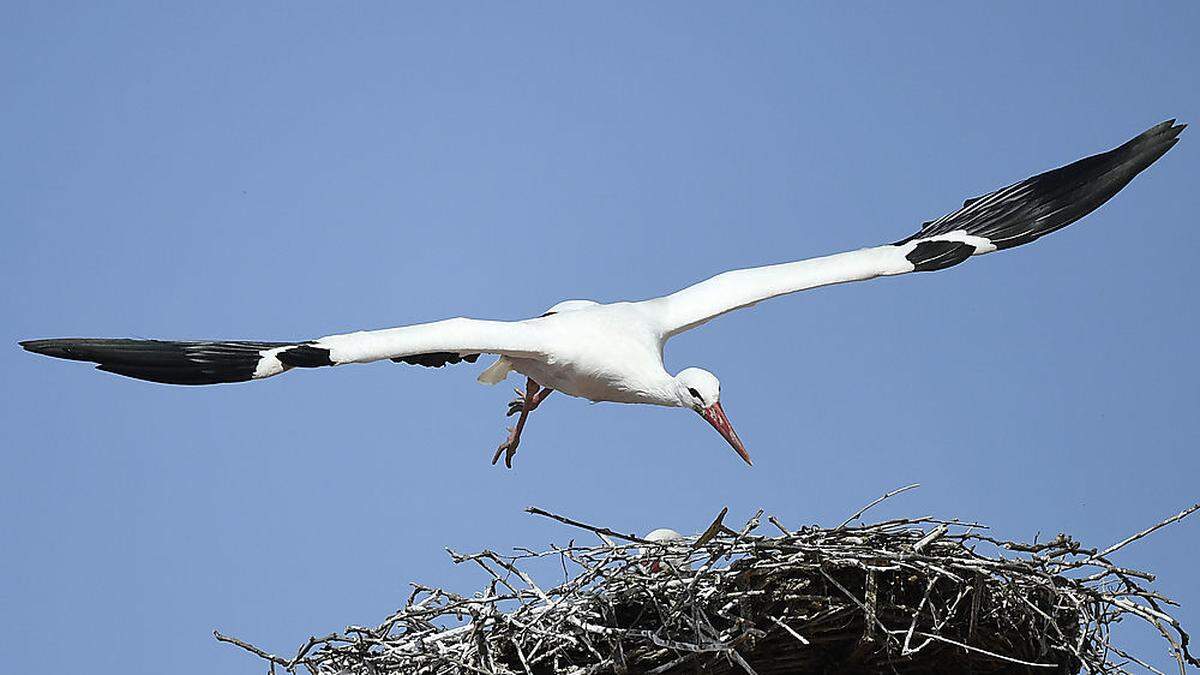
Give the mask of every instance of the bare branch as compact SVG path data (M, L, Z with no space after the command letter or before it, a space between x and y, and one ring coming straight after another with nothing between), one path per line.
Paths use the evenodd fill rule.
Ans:
M1200 502L1187 508L1175 515L1139 532L1111 546L1092 557L1095 558L1103 558L1133 542L1142 538L1166 526L1179 521L1200 509Z
M907 485L888 492L864 506L844 521L834 529L839 530L843 529L851 523L859 518L872 508L882 502L901 493L914 489L919 488L921 484L916 483Z

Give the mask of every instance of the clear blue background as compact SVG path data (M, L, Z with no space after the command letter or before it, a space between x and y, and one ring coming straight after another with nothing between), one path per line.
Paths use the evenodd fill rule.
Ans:
M758 464L749 470L695 414L553 398L533 417L513 471L490 466L510 392L473 383L481 365L432 370L386 364L297 373L250 385L184 389L140 383L20 352L16 340L60 335L288 339L455 316L525 318L564 298L637 299L670 291L724 269L795 259L893 241L973 195L1118 144L1162 119L1200 120L1200 6L1192 2L1053 5L863 4L854 9L795 4L610 6L275 3L121 4L6 2L0 24L0 284L1 547L0 661L8 672L205 673L261 671L253 658L210 637L213 627L289 653L309 635L383 619L419 580L468 591L481 581L474 570L453 568L442 550L543 544L578 534L521 512L532 504L628 530L701 529L724 504L739 521L760 505L789 523L834 523L885 490L914 481L925 487L878 512L976 517L1012 538L1067 531L1104 546L1197 500L1196 256L1200 139L1195 132L1097 214L1035 245L973 261L949 271L814 291L730 316L669 344L669 367L704 366L722 377L725 405ZM1161 572L1159 590L1186 603L1179 615L1200 630L1200 584L1194 570L1200 522L1187 522L1122 553L1120 562ZM1145 630L1123 631L1132 646L1165 668L1167 653Z

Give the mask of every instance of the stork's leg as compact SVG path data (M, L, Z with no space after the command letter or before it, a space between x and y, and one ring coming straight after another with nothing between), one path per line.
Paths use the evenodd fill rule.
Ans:
M528 416L554 390L547 388L541 388L532 378L527 378L527 386L525 392L517 388L516 392L521 398L515 400L509 404L509 410L506 416L520 414L514 427L510 428L508 439L497 448L492 460L494 466L503 453L506 467L512 468L512 459L516 452L520 441L520 436Z
M541 387L530 379L531 386L529 390L537 392L530 398L527 393L519 388L514 388L514 391L519 397L509 402L509 408L505 416L511 416L519 413L527 407L529 412L535 410L545 398L549 396L555 390L545 387Z

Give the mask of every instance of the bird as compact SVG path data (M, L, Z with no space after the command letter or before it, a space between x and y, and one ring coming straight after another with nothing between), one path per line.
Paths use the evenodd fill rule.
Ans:
M172 340L81 338L36 339L18 343L26 350L47 356L96 363L99 370L157 383L200 385L263 380L289 371L388 360L427 368L474 362L484 353L497 359L477 377L482 384L498 384L514 371L526 378L506 412L517 420L491 458L494 466L502 456L510 469L528 418L554 391L591 401L657 405L694 411L716 430L748 466L752 460L723 408L719 378L707 370L692 366L672 375L663 364L666 341L723 315L777 297L819 287L886 276L944 270L974 257L1027 244L1077 221L1101 206L1175 145L1185 126L1172 119L1154 126L1116 148L1031 177L964 202L962 207L921 225L917 232L892 243L814 258L723 272L668 295L635 301L565 300L536 317L519 320L487 320L461 317L379 330L367 330L298 341Z
M639 557L648 558L645 564L648 571L656 573L662 571L664 564L677 569L683 568L686 563L689 551L685 547L673 546L671 542L685 542L686 537L677 531L669 528L658 528L647 533L643 539L659 546L641 548L638 553ZM652 557L660 553L660 557Z

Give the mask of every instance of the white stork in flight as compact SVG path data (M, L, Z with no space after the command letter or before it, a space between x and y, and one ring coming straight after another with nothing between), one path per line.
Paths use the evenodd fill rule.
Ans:
M666 340L729 312L775 297L822 286L900 274L945 269L975 256L1024 244L1069 225L1096 209L1168 151L1184 127L1171 120L1157 125L1118 147L966 201L959 210L923 224L918 232L895 243L794 262L724 272L666 296L639 301L604 303L572 299L555 305L539 317L515 321L461 318L291 342L229 341L178 341L78 338L30 340L20 343L26 350L54 357L98 363L97 369L159 383L198 385L265 379L296 368L312 368L384 360L433 367L475 360L483 353L499 357L478 378L481 383L497 384L513 370L527 377L527 385L507 413L520 415L505 442L494 452L493 465L503 455L509 468L527 418L554 390L593 401L650 404L694 410L714 427L749 465L750 457L722 408L719 380L710 372L693 366L673 375L664 368L663 351Z

